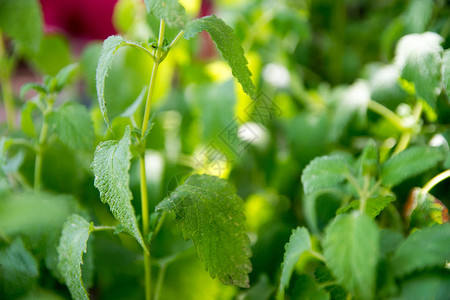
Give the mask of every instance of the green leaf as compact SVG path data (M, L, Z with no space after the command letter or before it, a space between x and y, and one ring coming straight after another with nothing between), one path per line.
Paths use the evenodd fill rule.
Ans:
M114 216L122 225L126 231L134 237L141 245L145 250L146 247L138 226L133 206L131 202L132 198L132 194L129 185L130 178L129 174L131 155L130 148L131 142L130 129L129 125L125 131L123 138L119 141L107 141L100 144L95 151L94 158L91 168L95 176L94 185L99 191L101 200L109 205L110 209Z
M31 101L27 101L22 107L21 109L20 116L20 122L21 128L24 133L30 137L37 137L37 132L34 124L33 113L34 111L38 109L38 108L35 102Z
M448 49L444 52L443 57L443 62L442 60L443 69L443 80L444 86L446 90L447 95L450 99L450 49Z
M267 274L263 273L264 274L260 275L256 284L253 284L251 288L240 297L237 299L242 300L267 300L272 299L271 296L274 292L274 288L271 284L270 280Z
M62 275L68 287L73 299L79 300L80 299L89 299L89 298L83 284L81 266L83 263L83 253L87 253L87 243L91 230L90 223L80 216L78 215L71 215L67 220L63 228L58 249L59 258L58 269Z
M314 277L316 278L317 282L322 284L326 284L325 290L329 292L331 299L336 300L343 300L347 299L347 292L342 286L335 283L336 281L335 277L333 276L331 272L327 267L322 265L322 266L317 267L314 273Z
M387 160L381 167L381 180L384 185L393 186L397 185L407 179L424 172L434 167L445 158L442 149L436 147L418 146L413 146Z
M374 295L375 282L376 276L376 269L379 253L379 233L377 225L366 214L353 213L337 216L327 229L325 235L324 246L324 254L327 264L340 283L356 296L361 299L372 299Z
M244 55L244 51L237 37L229 26L222 20L214 15L208 16L194 20L188 23L185 29L184 38L189 39L195 36L202 31L207 31L225 59L231 67L233 76L238 80L246 94L253 98L255 97L255 87L251 80L251 73L247 66L248 62Z
M69 65L68 65L63 68L57 73L55 77L56 81L55 91L59 92L60 91L64 88L67 83L74 77L79 68L79 64L78 63L74 63Z
M34 52L38 50L43 35L42 30L42 17L39 2L35 0L2 0L0 3L0 31L2 31L11 38L17 41L20 45L30 49Z
M156 210L174 211L176 215L176 221L180 228L185 239L192 239L197 250L199 256L204 263L212 278L217 277L224 284L242 287L249 287L249 281L248 274L252 269L250 260L251 250L249 246L249 239L245 232L245 217L243 213L244 208L242 199L236 195L236 189L223 179L207 175L193 175L187 179L185 183L179 187L157 206Z
M415 230L399 247L392 259L393 270L397 276L404 276L416 270L431 267L439 266L443 268L450 260L450 224L448 223L441 225L436 225L431 227Z
M75 150L85 150L87 151L93 148L95 136L94 135L94 131L91 119L89 113L85 107L75 102L67 102L61 106L55 111L48 115L47 120L49 125L53 127L59 139L67 146Z
M293 230L289 242L285 246L284 260L282 264L282 270L277 298L278 299L284 299L284 291L289 285L290 280L295 266L298 261L303 254L311 249L311 239L309 233L307 229L303 227L298 227L297 229Z
M434 5L434 0L413 0L409 2L409 3L404 16L405 25L409 33L420 33L426 30L428 24L431 19L433 13Z
M402 78L414 83L416 95L425 101L431 108L435 108L436 100L440 92L441 86L440 78L441 72L441 56L443 49L440 44L443 42L443 38L437 34L432 32L427 32L420 34L412 34L402 37L397 45L396 52L396 64L400 69Z
M3 299L16 299L17 296L26 291L31 289L36 282L39 274L39 270L37 262L30 252L30 251L26 249L24 243L20 238L16 238L8 247L0 251L0 297Z
M105 81L112 64L112 59L115 52L121 47L126 45L126 41L122 37L118 36L110 36L104 41L97 67L96 72L96 82L97 94L100 108L104 119L108 126L110 125L108 118L107 112L106 101L104 93L105 85Z
M340 155L333 155L331 156L324 156L316 158L308 164L308 165L304 170L301 178L305 194L309 195L318 191L335 187L341 184L344 180L349 171L349 167L345 158Z
M291 299L294 300L326 300L330 299L330 295L324 290L319 288L313 279L309 275L301 274L296 280L292 292Z
M43 74L54 76L63 68L71 63L73 59L71 53L69 42L65 36L56 34L52 34L50 35L45 35L42 39L40 45L39 50L31 56L27 55L28 58L35 68L36 68Z
M439 274L424 274L419 276L407 279L406 281L402 282L400 295L388 299L393 300L429 300L431 299L436 300L446 300L450 294L450 276L447 274L443 274L439 276Z
M20 93L20 97L23 98L28 91L33 90L34 90L39 93L45 94L49 93L48 92L45 87L45 86L42 85L37 83L25 83L21 88Z
M367 199L365 212L368 216L372 218L372 219L379 215L383 209L387 207L391 202L395 201L395 198L394 198L390 196L378 196L380 197L376 197ZM354 200L348 204L338 209L339 210L335 213L337 214L341 214L345 213L354 209L359 209L360 205L360 200Z
M158 19L163 19L169 27L184 28L186 24L187 18L185 10L183 6L176 0L144 0L146 6L147 12L152 14Z
M358 162L359 170L358 170L361 176L362 175L377 176L379 169L379 155L377 147L374 141L370 140L367 144L359 158Z

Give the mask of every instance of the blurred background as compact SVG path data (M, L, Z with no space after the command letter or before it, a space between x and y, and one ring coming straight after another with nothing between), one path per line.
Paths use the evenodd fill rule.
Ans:
M210 277L190 248L191 243L184 241L171 222L166 222L157 240L152 254L157 259L176 257L168 264L161 299L219 299L268 299L275 286L286 243L293 228L305 223L302 205L303 194L300 182L301 172L311 159L334 151L358 154L369 139L375 139L381 147L381 160L385 159L393 146L386 141L401 134L376 115L365 110L364 101L370 98L399 113L411 113L400 104L412 102L411 96L401 88L394 64L396 42L406 34L433 31L444 37L443 48L450 48L450 7L445 0L277 0L180 0L191 19L212 14L220 16L235 32L242 44L258 91L258 105L243 92L207 34L202 34L196 39L180 41L163 63L157 76L153 114L153 128L147 143L148 182L152 208L191 173L204 172L226 178L236 186L238 193L244 200L253 253L251 283L259 287L259 293L224 286ZM89 110L97 145L100 141L121 138L126 125L142 122L143 105L139 104L138 113L131 119L122 113L134 103L148 83L153 61L134 48L119 49L105 85L112 131L107 130L97 103L95 74L103 40L112 34L119 34L130 40L146 41L157 36L159 21L146 13L143 0L40 0L42 38L34 50L13 41L5 34L3 38L4 52L17 57L10 79L16 110L15 127L23 126L20 107L35 95L32 91L21 98L20 89L25 82L42 82L44 75L53 75L70 63L79 62L79 70L72 82L57 98L58 103L71 100L81 103ZM90 169L93 151L74 151L53 139L44 157L43 184L48 193L70 195L66 205L50 210L47 217L68 215L71 210L81 207L95 224L115 224L107 206L100 202ZM100 232L92 242L95 268L94 284L90 292L94 299L141 299L143 291L134 282L142 282L138 246L129 238ZM434 142L448 147L450 136L450 106L445 94L438 98L434 122L425 121L422 134L413 138L413 143L427 143L435 138ZM47 298L68 297L68 292L53 273L41 265L39 279L33 279ZM318 225L320 232L335 214L342 201L332 194L319 197ZM395 188L397 208L401 211L411 188L421 185L439 170L415 177ZM21 182L33 182L33 155L25 151L17 171L21 174L13 189L20 189ZM136 211L140 211L138 164L132 164L131 183ZM449 206L450 187L444 184L437 187L433 194ZM1 134L15 132L6 129L3 105L0 109ZM238 144L227 135L228 129L239 128ZM7 213L26 220L18 206ZM179 32L169 27L165 33L169 41ZM55 228L61 228L61 220L55 218ZM28 290L19 290L16 295L24 296ZM10 231L13 226L0 221Z

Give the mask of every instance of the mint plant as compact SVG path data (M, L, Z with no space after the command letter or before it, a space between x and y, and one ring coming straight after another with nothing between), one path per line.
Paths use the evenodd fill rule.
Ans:
M175 212L178 225L186 239L192 239L199 255L212 277L216 277L225 284L249 287L248 274L251 270L249 240L246 235L242 201L231 186L223 180L207 175L192 175L167 198L157 206L157 210L162 212L155 228L150 228L145 155L146 143L151 127L149 123L152 100L158 68L181 37L192 38L202 31L207 31L230 66L233 74L250 97L255 97L255 88L250 78L251 74L242 48L232 30L222 20L215 16L210 16L187 22L184 8L176 1L145 1L147 11L160 19L159 36L149 42L128 41L119 36L112 36L104 41L101 55L97 66L96 83L100 108L105 121L110 128L105 95L105 80L112 63L114 53L121 47L130 46L143 51L151 57L154 61L148 88L144 114L141 128L127 128L120 141L104 141L97 147L91 167L95 177L94 185L99 191L102 202L107 203L112 213L125 231L136 239L143 249L145 277L145 299L152 299L151 244L168 212ZM65 226L59 247L60 259L59 267L74 298L87 300L88 296L81 279L82 252L86 252L86 242L90 232L95 231L97 227L91 225L80 216L73 216ZM133 197L129 185L129 171L134 152L138 154L140 165L140 190L142 227L139 223L131 201ZM164 38L166 25L182 29L170 43ZM66 252L75 254L67 257Z

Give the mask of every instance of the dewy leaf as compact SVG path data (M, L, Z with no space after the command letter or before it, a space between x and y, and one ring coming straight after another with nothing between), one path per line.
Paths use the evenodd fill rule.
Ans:
M436 98L440 92L441 86L440 78L441 72L441 56L443 49L440 44L443 42L443 38L438 34L431 32L426 32L421 34L412 34L402 37L397 45L395 61L401 72L401 77L414 83L415 89L417 96L423 99L431 108L435 108Z
M282 270L277 298L278 299L284 299L284 290L289 286L289 282L291 278L294 268L297 262L303 254L311 249L311 242L309 233L307 229L303 227L299 227L293 231L289 241L285 246L285 250L284 259L282 266Z
M376 269L379 253L379 233L378 228L374 221L364 214L356 213L337 216L329 226L326 231L324 245L324 254L327 264L335 276L338 281L359 299L372 299L374 295L375 282L376 278Z
M26 249L24 243L20 238L16 238L8 247L1 250L0 253L0 297L3 299L15 299L22 293L32 288L36 281L39 275L39 270L37 262L30 252L30 251Z
M347 174L349 171L349 167L345 158L339 155L333 155L331 156L325 156L316 158L308 164L308 165L304 170L301 178L303 185L305 194L308 195L317 192L321 190L335 187L345 180Z
M100 108L105 121L109 126L109 121L107 113L106 101L104 93L106 77L107 77L109 69L111 68L113 55L122 46L126 45L126 41L122 37L118 36L110 36L104 41L100 57L98 63L96 73L96 86L98 99Z
M89 113L85 107L75 102L67 102L61 106L55 111L48 115L48 119L49 125L53 127L59 139L67 146L75 150L85 150L87 151L93 148L95 139L93 125Z
M30 49L34 52L38 51L43 34L42 31L42 22L41 11L39 1L35 0L2 0L0 3L0 31L2 31L11 38L17 41L20 45Z
M437 225L417 230L410 235L399 247L392 259L393 270L397 276L403 276L408 274L415 270L422 269L428 267L434 267L439 266L444 268L446 263L450 261L450 223L446 223L441 225Z
M436 147L418 146L413 146L398 154L392 157L383 164L381 168L381 179L383 184L391 186L394 186L411 177L417 175L434 167L445 158L442 150Z
M148 13L152 13L155 17L159 19L163 19L169 27L181 28L185 28L187 18L185 10L183 6L176 0L144 0Z
M244 55L244 51L237 37L229 26L222 20L214 15L208 16L194 20L188 23L185 29L184 38L189 39L195 36L202 31L207 31L225 59L231 67L233 76L238 80L246 94L253 98L255 97L255 87L251 80L251 73L247 66L248 62Z
M242 199L236 195L236 189L223 179L207 175L193 175L187 179L185 183L179 187L157 206L157 210L173 211L176 215L176 221L180 228L185 239L192 239L197 250L199 256L212 277L217 277L222 283L242 287L249 287L249 281L248 274L252 269L250 260L251 252L249 245L249 239L245 232L245 217L243 213L244 208Z
M84 299L88 300L89 298L83 284L81 266L83 263L83 253L87 253L87 243L91 229L90 223L80 216L78 215L71 215L67 220L63 228L58 249L59 258L58 269L62 275L68 287L73 299L79 300Z
M131 137L130 133L131 131L128 125L123 137L120 141L107 141L100 144L95 151L94 158L91 168L95 176L94 185L99 191L101 200L109 205L110 209L114 216L122 225L126 231L134 237L141 245L145 250L146 247L138 226L133 206L131 202L132 198L132 194L129 186L130 176L129 178L130 161L132 156L130 151Z

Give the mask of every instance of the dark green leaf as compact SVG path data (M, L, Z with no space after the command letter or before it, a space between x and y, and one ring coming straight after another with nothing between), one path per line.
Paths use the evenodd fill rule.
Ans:
M374 295L375 289L376 269L379 253L379 234L377 225L366 214L353 213L337 216L327 229L325 234L324 247L324 254L327 264L340 283L356 296L361 299L372 299Z
M39 47L43 33L42 32L42 20L39 2L35 0L2 0L0 3L0 30L6 33L10 37L15 40L23 46L30 49L35 52L39 49Z
M208 32L225 59L231 67L233 76L238 80L246 94L253 98L255 97L255 87L251 80L251 73L247 66L248 62L244 55L244 51L238 39L231 28L222 20L214 15L191 21L186 26L184 38L189 39L195 36L200 32L204 31Z
M59 139L67 146L75 150L85 150L87 151L93 148L95 136L94 135L94 131L91 119L89 113L85 107L75 102L67 102L61 106L55 111L48 115L48 124L53 127Z
M442 62L443 68L443 83L446 90L447 95L450 99L450 49L448 49L444 52L443 56L443 60Z
M208 175L193 175L187 179L185 183L179 187L157 206L157 210L174 211L176 215L176 221L180 228L185 239L192 239L197 250L199 256L212 277L218 277L221 283L243 287L249 287L248 273L251 271L249 239L245 232L245 217L243 213L243 201L236 193L235 189L227 181Z
M91 229L91 224L79 215L71 215L64 225L58 249L59 257L58 268L64 279L68 287L73 299L79 300L80 299L84 299L88 300L89 298L83 284L81 266L83 263L83 253L87 253L87 243Z
M35 284L39 274L39 270L37 262L30 252L25 247L23 242L20 238L16 238L7 248L0 250L0 296L3 299L14 299L22 293L32 288L34 284Z
M292 291L291 300L326 300L330 299L330 295L325 291L317 286L314 280L310 276L302 274L296 279L294 287Z
M146 6L147 12L152 14L158 19L162 19L166 22L169 27L181 28L185 28L187 18L185 10L183 6L176 0L144 0Z
M130 161L132 157L130 150L131 139L130 132L130 127L128 126L125 131L123 138L119 141L107 141L100 144L95 151L94 158L91 168L95 176L94 185L99 190L101 200L109 205L110 209L114 216L122 225L127 232L137 239L143 248L146 249L145 244L139 229L133 206L131 202L132 198L132 194L129 187L130 175L129 177Z
M399 42L396 49L396 63L401 70L401 77L413 83L414 83L416 95L425 101L431 108L435 108L436 99L440 92L441 86L440 78L441 70L441 55L443 50L441 45L443 38L437 34L432 32L427 32L422 34L411 34L403 37Z
M289 285L290 280L295 266L298 261L303 254L311 249L311 242L309 233L307 229L303 227L299 227L293 231L289 241L285 246L285 250L284 259L282 266L282 270L277 298L278 299L284 299L284 291Z
M419 229L412 233L399 247L392 259L393 269L397 276L403 276L412 272L412 271L429 267L434 267L439 266L443 268L450 260L450 224L447 223L442 225L436 225L427 228Z
M420 276L409 279L402 283L400 295L389 299L392 300L435 300L448 300L450 293L450 276L447 274L439 276L438 274L425 274Z
M381 167L381 179L383 184L390 186L394 186L409 178L426 171L436 166L441 161L444 159L444 153L440 148L423 146L413 146L387 160Z

